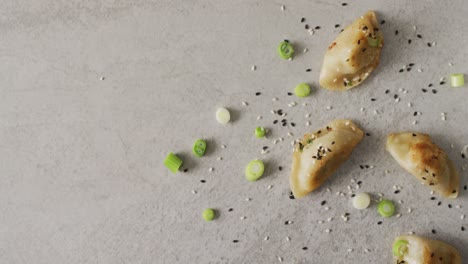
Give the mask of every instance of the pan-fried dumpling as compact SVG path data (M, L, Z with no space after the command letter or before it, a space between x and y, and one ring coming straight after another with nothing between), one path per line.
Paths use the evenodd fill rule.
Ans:
M453 247L447 243L413 235L408 235L404 236L400 236L396 238L393 244L393 255L399 264L405 263L406 264L461 264L461 257L458 251Z
M387 138L386 148L398 163L405 169L421 181L424 185L429 185L431 189L445 197L452 198L457 198L459 191L459 175L452 161L448 158L446 153L440 148L432 142L429 135L416 133L407 132L407 133L390 134Z
M345 28L332 43L329 47L325 55L319 82L322 87L331 90L347 90L356 86L366 79L371 72L376 68L379 62L381 50L383 46L383 35L378 26L378 22L375 13L369 10L365 15L356 20L350 25Z
M320 186L329 176L335 172L342 163L346 161L349 156L358 143L362 140L364 133L359 127L349 120L334 120L325 127L312 133L304 135L303 139L296 144L294 154L293 152L292 171L290 177L290 185L293 193L296 198L301 198Z

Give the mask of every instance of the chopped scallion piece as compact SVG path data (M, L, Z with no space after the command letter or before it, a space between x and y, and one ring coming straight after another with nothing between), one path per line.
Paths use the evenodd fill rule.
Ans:
M464 86L464 75L462 74L452 74L451 73L450 78L451 87L460 87Z
M295 92L296 96L301 97L306 97L310 94L311 90L310 86L306 83L301 83L295 87Z
M353 199L353 205L355 208L360 210L365 209L370 205L371 198L370 198L369 194L365 193L358 193Z
M408 249L408 242L405 240L398 240L394 242L393 247L393 255L397 257L401 257L405 254Z
M377 208L380 215L384 217L390 217L394 214L395 210L395 207L393 202L389 200L383 200L381 201L380 201Z
M280 43L277 50L280 57L284 59L288 59L292 57L294 54L294 50L293 46L289 43L285 41L284 41Z
M205 155L207 145L205 140L201 139L197 139L199 140L196 140L193 146L192 151L197 157L201 157Z
M218 108L216 112L216 118L219 123L223 124L227 124L230 120L230 114L229 110L223 107L219 108Z
M215 218L216 214L215 210L210 208L208 208L203 211L202 216L205 221L211 221Z
M164 164L171 172L176 173L179 169L183 162L180 158L171 152L167 155L167 156L165 160L164 159Z
M381 39L377 38L368 37L367 40L368 38L368 42L370 46L374 47L378 47L380 44L380 40Z
M253 160L249 162L245 170L245 176L248 181L256 181L263 175L264 171L264 163L260 160Z
M257 138L261 138L265 136L266 132L266 129L263 127L257 127L255 130L255 134Z

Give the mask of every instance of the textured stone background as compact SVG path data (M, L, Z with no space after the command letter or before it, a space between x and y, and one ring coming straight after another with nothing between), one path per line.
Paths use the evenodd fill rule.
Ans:
M444 148L460 170L462 186L468 181L460 151L468 143L467 104L468 88L452 89L447 84L439 86L439 78L454 72L468 73L468 39L466 35L468 2L462 0L446 1L409 1L359 0L342 7L340 1L301 0L269 1L136 1L2 0L0 14L0 210L0 263L277 263L280 256L287 263L391 263L391 242L396 235L411 231L455 244L468 262L468 231L461 232L462 224L468 229L468 222L459 218L468 212L468 192L464 191L456 201L431 201L429 191L396 164L383 148L386 133L407 130L430 133L436 142ZM316 192L299 201L289 199L288 175L290 167L290 130L295 138L336 118L351 118L372 135L364 139L347 163ZM324 91L318 88L318 77L324 51L340 30L334 24L346 25L369 9L377 10L380 20L387 20L382 29L386 39L380 65L372 76L360 87L344 93ZM349 204L348 186L352 179L363 181L359 191L384 194L387 198L404 201L398 207L401 218L384 219L381 226L374 205L368 210L356 211ZM243 170L248 161L257 157L264 159L267 165L265 177L251 184L244 179ZM171 174L161 163L169 151L179 153L185 160L186 173ZM279 60L275 48L285 37L294 43L298 53L292 62ZM286 95L299 82L310 82L313 87L313 95L303 100ZM190 154L191 144L198 137L209 139L209 153L200 159ZM216 123L214 113L219 105L232 109L233 122L225 127ZM296 122L296 127L273 126L270 109L283 109L289 122ZM208 224L202 220L201 213L207 206L219 209L219 219ZM256 125L264 125L272 130L269 140L257 140L252 134ZM302 16L311 28L322 27L311 36L300 22ZM438 94L420 92L432 82ZM410 72L398 73L408 63L415 63ZM352 213L347 224L339 217L346 212ZM403 186L400 194L394 194L393 185ZM269 146L271 153L260 154L262 146ZM283 136L285 141L274 146L272 141ZM319 203L327 199L328 212ZM299 106L289 108L286 104L297 101ZM441 112L447 113L447 121L441 121ZM359 164L376 167L361 170ZM436 42L435 47L428 48L426 42ZM395 93L402 99L398 104L394 100ZM347 193L344 197L334 195L339 191ZM423 115L412 116L416 110Z

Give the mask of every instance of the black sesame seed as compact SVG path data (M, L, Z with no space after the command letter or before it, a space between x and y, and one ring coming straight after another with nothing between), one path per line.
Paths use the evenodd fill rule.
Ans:
M385 20L381 20L380 24L382 25L385 24L386 21Z
M207 181L205 180L200 180L201 183L205 183Z
M366 133L366 136L371 136L371 134L370 133Z
M440 206L442 203L440 200L437 205Z
M311 72L311 69L306 69L306 72Z
M454 190L452 192L453 194L457 192L458 191Z
M291 122L291 126L295 127L295 123Z
M382 221L378 221L377 224L380 225L382 224Z
M408 44L411 44L412 42L412 40L410 39L408 39Z
M434 200L436 199L436 197L432 197L429 199Z
M433 175L431 176L436 177L436 174L434 173L431 174Z
M396 93L394 96L394 99L397 99L398 97L398 95Z
M339 24L335 24L335 28L337 28L341 26Z
M305 247L302 247L302 250L307 250L309 248Z
M434 253L431 253L431 258L434 257Z
M422 37L422 35L421 34L417 34L417 37L421 39Z
M319 26L316 26L315 29L318 30L322 27Z
M290 92L287 93L288 96L292 96L293 94Z
M443 85L446 83L443 81L442 81L438 84Z
M364 169L364 166L363 165L359 165L361 169Z
M188 168L186 168L182 171L185 172L189 171L188 170Z
M321 206L325 205L327 202L326 200L325 200L321 202Z
M351 197L355 197L355 194L351 194Z
M342 29L341 28L340 33L344 31L344 29Z
M364 48L363 47L362 52L365 52L366 50L366 48Z
M418 112L417 111L413 113L413 116L417 116Z
M466 184L464 187L464 190L467 190L468 186Z
M268 146L265 146L261 149L266 150L268 149Z
M344 6L347 6L347 3L343 3L340 5Z
M288 225L293 223L290 221L285 221L285 223L283 224Z
M256 92L255 95L257 96L261 95L261 92Z
M289 199L293 199L291 200L295 199L294 195L292 193L289 195Z
M432 229L431 233L432 232L434 234L436 234L436 230Z
M388 94L390 91L387 89L385 92L385 94Z
M281 109L280 108L277 112L277 114L281 116L282 114L283 116L283 110ZM284 120L284 119L283 118L283 120Z
M274 120L273 123L273 124L277 124L278 120Z
M376 101L376 99L375 98L371 98L371 101Z
M309 25L307 24L305 24L305 29L308 30L309 29Z
M461 231L465 231L465 229L462 225L461 227Z
M411 71L411 67L407 67L409 68L406 68L407 72Z
M360 185L362 184L362 181L358 181L357 184Z
M305 22L306 19L303 17L301 19L301 23Z
M288 43L289 43L289 40L285 39L283 40Z
M283 127L287 125L287 123L282 123L282 125Z
M452 206L451 204L450 204L448 204L448 208L450 208L451 210Z
M426 180L426 178L424 177L421 178L424 180Z
M428 92L426 91L428 90L423 88L422 91L424 93Z
M465 158L465 154L463 153L462 152L461 157L464 159Z
M413 133L412 136L414 137L418 136L417 135Z
M427 45L429 47L433 46L432 45L432 44L428 42Z
M365 165L366 168L368 169L370 166L369 165Z
M397 29L395 32L395 35L399 35L397 34L399 33Z
M412 67L416 64L413 63L409 63L409 66Z
M331 145L334 145L335 143L335 141L333 141L332 140Z
M432 88L432 93L435 94L437 94L437 90L433 89Z
M278 167L279 171L282 171L283 167L282 169L282 166L280 166Z
M396 190L395 189L394 194L396 194L400 193L400 190Z
M366 27L365 25L362 29L363 31L367 31L368 29L367 25Z
M433 85L431 82L428 86L428 87L432 87Z
M234 240L231 242L236 243L240 242L238 241L240 240Z

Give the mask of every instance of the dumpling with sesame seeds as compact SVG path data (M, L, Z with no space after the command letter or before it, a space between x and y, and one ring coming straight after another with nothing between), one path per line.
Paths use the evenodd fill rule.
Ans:
M392 252L395 259L399 264L462 264L460 253L452 246L444 242L414 235L404 235L396 238L393 244Z
M362 139L365 133L355 124L349 120L334 120L322 128L312 133L306 134L301 141L296 144L293 154L292 169L290 176L290 186L295 198L301 198L316 189L324 183L326 179L334 173L339 167L343 163L347 160L353 150Z
M448 157L445 151L433 143L429 135L419 133L406 132L387 135L386 149L401 166L417 178L425 185L427 185L434 191L447 198L457 198L459 191L459 175L453 163Z
M372 10L368 12L356 20L342 31L327 49L321 70L319 82L322 87L331 90L347 90L356 86L363 82L376 67L379 63L381 50L383 46L383 35L378 26L378 22L375 14Z

